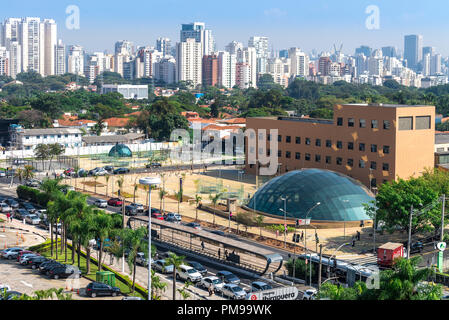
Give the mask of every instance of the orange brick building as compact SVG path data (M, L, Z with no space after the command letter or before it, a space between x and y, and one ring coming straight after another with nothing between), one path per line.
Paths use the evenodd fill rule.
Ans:
M435 106L429 106L381 105L383 104L351 104L334 106L334 120L313 119L294 117L280 117L248 118L246 128L255 130L258 137L258 129L267 129L267 135L270 129L278 129L278 137L267 137L278 140L278 161L280 173L305 168L320 168L343 173L360 181L367 186L375 187L387 181L394 180L398 177L406 179L412 176L419 176L425 168L434 168L435 117ZM256 166L247 162L246 167L247 172L256 174ZM267 156L271 152L267 141Z

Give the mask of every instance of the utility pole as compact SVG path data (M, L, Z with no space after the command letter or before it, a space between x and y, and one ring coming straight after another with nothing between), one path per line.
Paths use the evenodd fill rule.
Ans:
M321 281L322 265L322 244L320 244L320 250L319 252L320 256L319 265L318 282L318 292L320 289L321 285Z
M445 207L445 194L443 194L442 199L442 209L441 226L441 242L445 241L444 240L444 223Z
M412 204L410 211L409 231L408 239L407 250L407 259L410 259L410 255L411 237L412 221L413 211L413 206Z

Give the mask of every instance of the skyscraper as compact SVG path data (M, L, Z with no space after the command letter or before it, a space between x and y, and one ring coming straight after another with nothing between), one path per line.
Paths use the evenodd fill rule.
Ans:
M120 54L127 55L133 55L134 53L134 46L132 42L125 40L120 41L116 42L115 47L115 53L116 55Z
M66 73L66 58L65 56L66 52L65 47L62 42L62 40L59 40L57 45L55 47L55 75L62 75Z
M79 75L84 75L84 52L83 47L75 45L71 45L73 46L69 46L67 58L67 72L72 74Z
M407 64L408 68L413 69L411 70L417 71L419 62L422 60L422 47L423 37L420 35L406 35L404 38L404 59L407 60Z
M293 76L307 77L309 74L309 59L308 55L307 55L299 49L297 48L292 48L288 51L288 55L291 60L291 72Z
M182 24L182 28L180 34L180 41L185 43L187 39L192 38L197 42L202 44L203 55L208 55L212 54L215 50L215 41L212 35L212 31L205 28L205 23L201 22L195 22L187 24Z
M187 38L186 41L177 44L177 55L176 59L177 63L177 82L184 81L191 81L194 87L201 85L202 81L202 62L203 52L202 43L197 41L193 38Z
M237 58L236 54L232 54L226 51L220 51L218 54L218 80L219 84L227 88L233 88L236 84L236 68Z
M362 54L366 57L370 57L372 53L372 48L368 46L361 46L358 48L356 48L355 53L355 55Z
M385 47L382 47L382 55L385 57L396 57L397 55L396 48L393 46L389 46Z
M161 37L157 39L156 43L156 47L157 51L161 52L163 56L170 55L171 55L171 40L168 38L161 38Z
M267 66L268 59L270 56L268 45L268 37L253 36L249 39L248 43L248 47L249 47L255 48L256 54L256 70L257 74L263 74L267 72L266 68Z
M44 48L44 75L46 76L51 75L55 75L55 51L57 43L57 26L55 21L51 19L45 19L43 23L44 27L44 44L43 42Z
M202 84L205 86L216 86L218 83L218 57L215 55L205 55L204 57L203 55L202 68Z

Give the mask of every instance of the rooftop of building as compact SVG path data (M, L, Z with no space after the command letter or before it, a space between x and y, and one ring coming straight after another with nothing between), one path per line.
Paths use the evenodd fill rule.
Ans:
M377 107L396 108L409 108L428 107L432 107L429 105L406 105L392 104L372 103L356 103L352 104L342 104L342 106L352 106L371 107Z
M144 134L130 133L123 135L117 135L95 136L85 136L81 139L87 144L102 143L106 143L110 144L115 143L126 143L135 140L142 139L146 136Z
M32 136L36 135L41 135L70 134L82 134L81 130L74 128L49 128L47 129L24 129L21 133L24 135Z

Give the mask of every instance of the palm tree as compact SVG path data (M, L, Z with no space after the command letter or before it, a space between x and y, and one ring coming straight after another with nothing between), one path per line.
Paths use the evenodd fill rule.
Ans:
M195 221L198 221L198 207L202 200L202 197L200 195L196 194L195 196L196 212L196 216Z
M165 265L167 266L172 265L173 267L173 300L176 300L176 281L177 275L176 271L178 270L181 265L185 264L185 260L184 262L185 257L183 256L178 256L175 254L170 252L168 257L165 261Z
M96 195L97 191L96 193L97 184L98 176L96 175L95 174L93 178L94 180L94 192Z
M260 232L260 238L262 238L262 228L264 221L265 217L262 215L258 215L255 219L256 224L259 228Z
M91 251L90 240L95 238L95 216L92 209L86 213L81 223L81 231L82 229L80 240L81 244L85 247L86 251L86 273L89 274L90 272L90 261ZM78 252L78 267L80 267L80 252Z
M166 290L167 284L167 283L161 281L161 277L157 276L154 269L152 269L151 272L151 295L154 301L155 300L159 300L161 299L161 295L160 294Z
M124 229L122 234L124 241L123 243L125 247L130 248L127 260L130 269L133 276L132 288L131 293L133 293L135 289L136 263L136 259L139 252L144 252L148 262L151 260L147 257L148 247L148 243L143 238L149 233L145 227L141 227L141 228L133 230L134 229Z
M105 241L109 236L112 231L112 217L101 210L94 210L94 230L95 238L99 241L100 245L99 248L98 271L101 272L102 268L102 263L104 244Z
M136 193L138 189L138 184L135 184L134 187L134 196L133 194L134 198L133 201L135 204L136 200Z
M163 201L165 197L168 193L168 192L163 189L159 190L160 206L160 211L163 212Z
M122 176L120 176L119 179L118 178L116 182L119 188L118 193L116 194L121 195L122 189L124 182L124 177Z
M216 207L217 204L219 200L223 194L224 193L218 193L214 195L216 196L209 195L209 198L212 202L214 206L213 221L213 225L215 226Z
M23 173L23 177L25 180L29 180L33 178L34 178L35 175L33 170L35 169L33 167L29 165L25 165L24 168Z
M24 176L24 169L20 168L19 168L15 171L14 176L18 178L19 178L20 185L21 183L22 185L22 181Z
M106 197L108 197L108 189L110 177L111 176L107 175L105 176L106 186Z
M180 212L180 203L182 199L182 191L177 191L179 192L175 192L174 195L176 198L178 202L178 215Z

